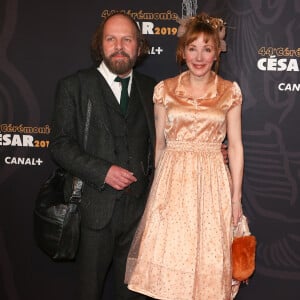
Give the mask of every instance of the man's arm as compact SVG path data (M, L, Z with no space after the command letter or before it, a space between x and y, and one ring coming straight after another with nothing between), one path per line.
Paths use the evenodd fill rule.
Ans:
M82 124L78 122L78 115L80 114L79 95L80 85L78 80L75 76L62 81L58 85L55 100L55 104L51 129L51 134L50 151L55 162L74 176L78 177L87 183L92 185L97 188L101 189L105 180L106 175L112 164L111 162L93 156L84 151L81 141L84 129L85 120L82 120ZM83 110L88 109L85 106Z

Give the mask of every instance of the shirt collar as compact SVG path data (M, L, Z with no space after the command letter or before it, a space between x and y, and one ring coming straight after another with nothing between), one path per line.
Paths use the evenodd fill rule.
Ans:
M176 89L175 90L175 94L181 97L191 98L191 97L186 89L182 84L182 81L184 77L190 76L189 73L191 71L185 71L178 76L178 84ZM214 86L212 90L209 93L205 94L200 98L198 99L210 99L216 97L218 94L218 77L216 73L212 71L212 73L214 77Z

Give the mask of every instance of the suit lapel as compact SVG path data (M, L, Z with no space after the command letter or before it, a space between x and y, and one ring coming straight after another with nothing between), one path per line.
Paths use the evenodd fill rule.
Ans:
M96 68L93 68L86 78L87 82L86 88L89 99L92 103L92 113L97 121L102 123L106 130L112 133L112 130L106 107L108 105L121 114L120 106L111 89L104 78ZM131 113L135 111L134 99L140 99L147 121L150 134L151 141L153 146L155 143L155 131L153 107L152 98L152 93L148 93L142 92L144 89L148 90L146 86L145 88L143 82L139 77L134 71L133 76L133 80L131 92L131 98L130 96L128 111Z
M102 98L107 105L111 107L115 110L121 113L120 105L116 98L107 82L104 78L101 73L97 71L98 73L98 82L100 89L101 95L102 93Z
M119 109L118 104L108 100L114 100L117 102L111 90L106 81L97 69L92 69L86 79L87 81L87 86L86 91L87 90L88 97L92 104L92 113L95 117L93 119L100 123L108 132L112 132L110 121L108 115L106 105L110 105L114 107L114 109Z

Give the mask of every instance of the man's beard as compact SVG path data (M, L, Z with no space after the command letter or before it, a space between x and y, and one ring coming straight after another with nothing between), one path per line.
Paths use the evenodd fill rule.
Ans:
M116 52L107 57L104 54L103 56L103 60L106 65L111 72L118 75L121 75L129 73L134 66L136 61L136 56L132 58L126 53L122 51L118 52ZM124 59L121 59L113 60L113 57L118 54L122 54L124 56L128 58L128 59L122 58Z

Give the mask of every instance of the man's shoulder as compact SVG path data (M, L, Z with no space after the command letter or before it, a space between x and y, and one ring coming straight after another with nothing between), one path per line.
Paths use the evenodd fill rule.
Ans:
M97 91L102 87L102 83L101 76L99 72L96 67L90 67L92 68L81 69L77 71L62 78L58 81L57 88L58 91L65 90L69 91L69 93L76 95L87 94L91 94Z
M60 79L61 82L69 82L69 83L73 82L77 82L81 79L87 79L96 78L97 76L98 71L97 71L96 67L88 67L90 68L81 69L71 74L65 76Z

